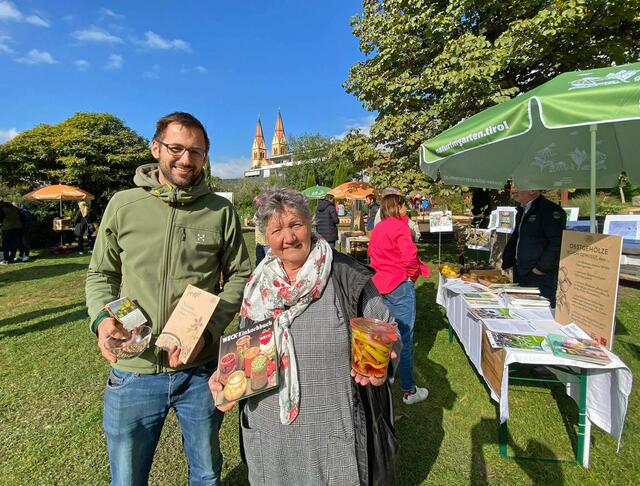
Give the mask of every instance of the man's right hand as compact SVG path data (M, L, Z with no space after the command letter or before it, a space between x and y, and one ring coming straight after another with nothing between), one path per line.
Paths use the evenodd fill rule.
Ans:
M97 330L98 338L98 346L103 357L108 361L112 363L116 363L117 359L115 355L106 349L105 344L108 337L112 337L118 339L123 339L128 338L129 334L122 324L111 317L107 317L100 323Z

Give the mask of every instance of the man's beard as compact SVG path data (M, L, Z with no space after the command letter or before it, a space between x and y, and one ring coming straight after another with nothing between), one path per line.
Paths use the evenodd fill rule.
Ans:
M174 186L183 188L190 187L196 184L199 180L203 171L201 169L197 172L192 172L188 179L188 180L183 179L177 180L173 175L171 171L172 165L159 164L159 168L163 175L166 181L170 183Z

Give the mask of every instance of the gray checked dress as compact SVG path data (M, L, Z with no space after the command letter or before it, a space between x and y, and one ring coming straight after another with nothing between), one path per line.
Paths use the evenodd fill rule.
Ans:
M322 295L291 323L290 330L297 357L300 388L300 414L292 424L284 425L280 423L278 395L275 391L249 398L241 416L243 440L249 471L249 480L252 485L321 485L358 486L359 482L355 451L354 428L352 415L353 405L349 336L331 278L329 279ZM369 282L363 289L363 315L391 322L392 318L373 284Z

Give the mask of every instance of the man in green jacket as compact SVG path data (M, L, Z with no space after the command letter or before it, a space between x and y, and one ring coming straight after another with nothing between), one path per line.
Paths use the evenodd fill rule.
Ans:
M219 338L239 310L244 286L250 273L250 264L237 213L227 200L212 193L205 183L203 168L207 160L209 140L202 124L190 114L177 112L158 120L150 151L158 163L139 167L134 178L136 188L119 192L113 196L104 213L87 275L86 295L92 330L97 335L100 352L112 365L105 391L103 423L109 455L112 485L130 485L147 484L154 452L169 408L174 408L182 430L183 446L189 465L189 484L219 485L222 463L217 435L224 415L215 408L207 382L217 362ZM188 283L218 295L221 300L195 349L195 359L186 364L179 360L179 347L167 352L153 346ZM127 331L104 310L105 304L125 295L136 302L148 320L153 336L150 347L136 359L119 360L104 347L108 337L124 338ZM220 289L221 275L224 280L224 290Z

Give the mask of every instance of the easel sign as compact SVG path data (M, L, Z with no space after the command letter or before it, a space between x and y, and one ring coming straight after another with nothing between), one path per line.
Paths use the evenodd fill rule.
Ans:
M604 235L564 230L562 240L556 297L557 303L555 319L560 324L576 323L595 340L610 350L613 344L622 240L622 236Z
M441 258L441 232L453 232L453 225L452 212L447 210L443 211L433 211L429 213L429 227L431 233L436 232L438 233L438 264L440 264Z
M452 211L433 211L428 214L429 216L430 232L449 232L453 231Z

